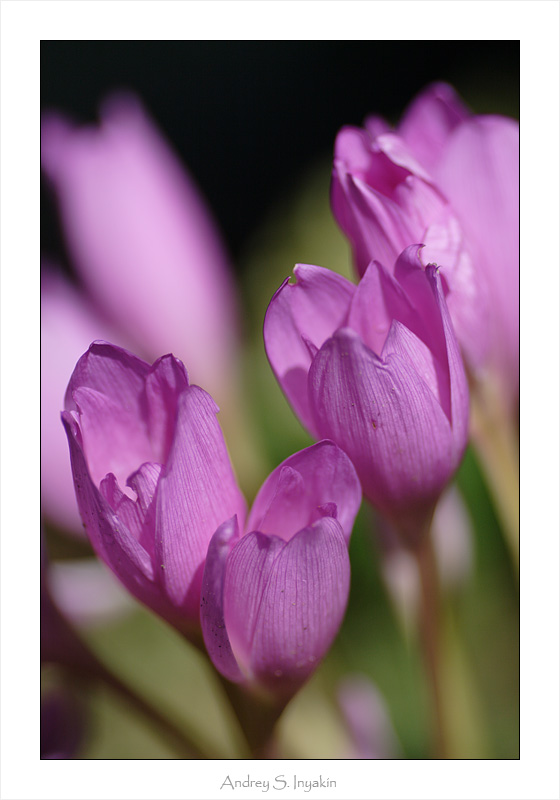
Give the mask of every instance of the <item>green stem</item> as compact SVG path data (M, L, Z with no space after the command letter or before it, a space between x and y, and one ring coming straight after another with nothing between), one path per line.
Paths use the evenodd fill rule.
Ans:
M433 749L433 758L443 759L447 757L445 722L442 693L441 606L437 566L429 529L428 527L424 532L414 552L418 568L421 591L419 625L421 642L432 703Z
M45 663L54 663L71 675L87 679L93 682L101 682L123 698L147 719L157 727L161 735L176 753L183 759L203 759L207 757L185 732L127 685L101 662L87 644L74 630L60 613L46 593L42 605L42 615L48 616L47 632L42 632L42 658Z
M150 722L156 726L161 736L181 759L203 759L207 758L193 741L173 722L122 681L114 674L101 665L101 671L97 671L96 677L100 679L107 687L126 700L130 705Z
M250 758L257 759L266 759L275 758L274 728L286 704L278 704L265 697L258 696L247 691L240 685L232 683L219 675L222 685L245 737Z
M518 570L519 564L519 445L516 427L500 404L498 395L489 384L473 383L471 387L471 437L486 476L514 565Z

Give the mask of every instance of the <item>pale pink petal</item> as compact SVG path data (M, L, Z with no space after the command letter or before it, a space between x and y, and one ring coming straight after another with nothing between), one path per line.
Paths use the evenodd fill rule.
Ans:
M457 127L450 139L437 174L438 180L457 213L469 242L480 278L488 282L490 301L490 317L493 322L492 336L493 366L501 374L507 394L514 401L518 391L519 369L519 125L512 120L500 117L488 116L473 118Z
M411 103L403 115L398 127L398 132L418 160L433 174L440 160L449 136L460 123L471 116L470 112L450 85L443 83L435 83L423 90Z
M273 534L287 541L296 533L311 524L320 516L334 516L341 525L347 541L349 541L354 521L361 503L361 487L354 468L347 455L331 441L323 441L291 456L272 472L259 491L252 507L247 525L248 530ZM328 506L334 506L331 514Z
M194 183L134 97L115 97L104 105L100 127L76 127L54 114L44 116L41 133L41 162L56 191L60 205L66 238L75 264L85 284L99 303L122 326L139 351L152 358L171 351L188 363L192 378L214 391L223 390L236 343L235 293L224 249L205 203Z
M69 378L77 361L93 340L103 338L118 340L118 336L111 330L110 325L97 314L85 298L54 270L43 268L41 287L41 510L50 521L68 532L84 535L76 503L68 453L68 443L59 419Z

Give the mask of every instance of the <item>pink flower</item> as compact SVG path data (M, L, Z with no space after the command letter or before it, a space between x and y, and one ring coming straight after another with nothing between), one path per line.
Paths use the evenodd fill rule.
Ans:
M432 264L424 269L419 259L420 246L411 246L400 255L392 274L377 262L371 263L357 287L339 275L319 267L299 265L295 268L296 283L284 282L271 301L265 319L264 336L267 355L281 387L300 418L314 436L331 438L348 454L357 470L366 497L413 543L423 522L428 522L438 497L460 463L467 442L468 414L468 388L459 349L447 308L438 269Z
M83 287L75 287L61 278L48 275L42 286L42 502L45 516L69 532L79 527L66 450L59 422L59 411L70 370L93 339L106 339L132 349L153 361L161 352L176 352L190 364L192 376L223 402L231 392L237 345L237 311L229 264L212 218L196 186L134 97L114 97L104 104L100 126L78 127L56 114L46 114L41 125L41 163L58 198L65 237Z
M361 489L354 469L348 457L333 443L325 440L286 459L267 479L257 495L245 527L234 518L225 522L214 534L208 551L202 589L202 622L205 644L216 668L227 678L285 701L294 693L316 668L330 646L342 621L349 593L350 566L347 548L354 520L361 502Z
M347 126L341 130L336 140L331 199L334 216L351 241L358 270L362 276L372 257L390 265L408 244L424 242L423 261L439 263L449 309L460 344L471 369L480 372L489 367L498 377L509 404L515 403L518 391L519 305L518 287L519 265L519 127L513 120L496 116L471 116L449 85L437 84L428 88L413 102L394 133L384 121L371 116L363 130Z
M216 414L218 409L211 397L199 387L190 385L183 364L170 355L160 358L151 366L123 349L97 341L78 362L69 383L63 420L69 442L74 484L80 513L95 551L132 594L185 633L193 636L199 629L200 587L208 543L219 524L234 515L244 521L246 505L236 483Z
M264 482L245 525L246 505L235 479L211 396L190 383L182 363L168 354L151 366L126 351L103 342L95 342L77 364L69 384L63 420L69 441L74 483L80 512L95 551L133 595L192 639L200 633L201 586L203 598L203 629L208 650L217 667L229 678L235 667L278 693L287 693L307 677L333 639L344 613L349 585L348 539L362 498L358 478L347 456L331 442L323 442L289 458ZM294 658L291 637L300 637L305 628L304 646ZM226 615L217 639L209 632L220 615ZM259 653L259 663L253 666L251 653ZM222 661L231 642L226 668ZM240 530L248 534L239 540Z

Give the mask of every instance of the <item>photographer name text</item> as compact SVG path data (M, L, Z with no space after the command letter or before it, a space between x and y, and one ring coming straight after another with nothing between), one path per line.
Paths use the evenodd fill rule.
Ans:
M299 789L305 792L310 792L315 789L333 788L337 786L336 781L321 775L314 779L301 779L295 774L290 778L282 774L277 776L272 780L268 780L252 779L249 775L243 780L234 780L227 774L220 787L220 790L228 790L245 789L249 788L258 789L264 793L273 790L280 791L290 788L295 790Z

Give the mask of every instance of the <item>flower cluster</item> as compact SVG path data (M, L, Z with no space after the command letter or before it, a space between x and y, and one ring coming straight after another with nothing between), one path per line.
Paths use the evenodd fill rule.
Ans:
M517 393L518 309L518 128L510 119L472 116L450 87L438 83L414 100L396 130L377 117L367 118L364 128L344 127L336 138L331 195L334 216L351 243L359 279L356 284L323 267L300 264L273 295L265 315L263 337L270 365L293 410L318 443L290 456L265 479L249 510L236 478L210 390L220 402L235 367L236 310L225 256L202 201L135 100L119 98L106 105L99 129L77 129L56 115L43 120L42 163L58 197L72 255L85 287L78 290L48 271L43 284L43 369L44 491L47 510L69 528L74 524L63 473L50 467L58 446L47 420L57 402L61 373L74 363L61 417L69 443L72 478L80 516L95 552L129 592L207 653L219 674L252 697L283 707L313 672L334 641L343 619L350 589L349 541L363 494L398 535L400 545L417 556L426 539L438 500L459 466L469 439L469 377L493 376L512 404ZM348 704L362 752L399 749L362 743L373 735L358 713L362 700L351 694ZM369 707L381 707L370 691Z
M236 483L212 398L200 388L190 384L183 364L171 356L164 356L150 366L126 350L98 341L79 359L69 384L63 420L67 432L78 505L94 550L133 594L195 642L202 629L209 654L222 675L288 698L312 671L330 645L341 623L348 597L350 569L347 546L361 499L361 487L350 459L333 443L325 440L287 459L268 477L258 494L246 523L246 503Z
M383 119L369 116L363 129L345 126L336 138L331 195L333 214L352 244L357 270L362 276L373 258L391 267L402 250L412 243L425 244L423 263L437 263L441 268L453 325L469 367L476 373L492 372L500 385L504 405L510 410L517 400L519 371L519 127L515 121L500 116L472 116L448 84L430 86L413 101L394 132Z
M394 276L377 262L372 262L357 287L339 275L319 267L300 265L295 268L296 283L285 282L271 301L265 320L264 337L269 360L285 394L310 432L317 436L330 436L348 453L357 469L366 497L401 529L406 541L413 542L433 512L436 501L459 464L466 445L468 428L468 389L459 350L445 302L438 269L430 264L425 270L419 260L419 247L411 246L402 253L394 267Z

